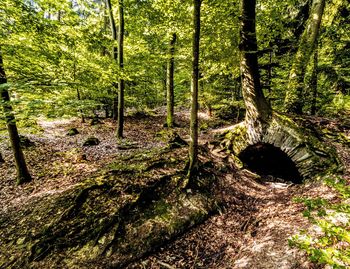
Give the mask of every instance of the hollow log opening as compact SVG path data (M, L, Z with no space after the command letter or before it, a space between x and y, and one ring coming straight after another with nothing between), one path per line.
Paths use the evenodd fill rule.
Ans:
M287 154L280 149L270 144L264 143L258 143L248 147L238 155L240 159L246 168L260 175L265 176L271 176L275 177L298 184L302 183L302 177L299 172L294 162L290 158Z

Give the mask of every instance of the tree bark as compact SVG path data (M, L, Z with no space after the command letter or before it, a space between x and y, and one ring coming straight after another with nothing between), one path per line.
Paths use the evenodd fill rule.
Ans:
M115 42L117 42L117 31L116 24L114 19L112 7L111 0L106 0L106 7L107 7L110 24L112 36L112 39L114 43L112 47L112 56L115 62L118 63L118 50L116 46L115 47ZM117 95L114 99L113 97L113 119L116 120L118 119L118 98ZM118 83L113 83L113 87L118 91Z
M118 4L119 22L118 48L118 63L120 70L121 74L121 78L119 79L118 88L118 114L117 133L117 137L119 138L123 138L124 116L124 93L125 83L123 77L122 79L123 74L124 64L124 55L123 57L124 51L124 4L123 0L119 0Z
M76 76L76 56L74 52L74 56L73 71L73 80L75 86ZM79 109L79 111L81 118L81 122L84 123L85 123L85 119L84 114L82 109ZM80 91L78 87L76 87L77 99L80 103L81 100L81 96Z
M176 33L173 33L169 44L169 51L167 67L167 119L167 127L169 128L173 128L174 126L174 57L175 49L176 37Z
M317 87L318 73L318 51L317 44L314 52L313 67L312 73L310 81L310 84L312 92L311 109L311 115L315 115L317 110L317 91L318 91Z
M6 73L5 72L3 62L2 53L0 49L0 85L1 99L8 131L13 152L14 156L17 173L17 184L22 184L31 181L31 177L26 164L25 160L24 155L21 148L20 141L12 106L10 104L10 98L8 90Z
M191 108L190 131L189 161L189 169L188 174L190 179L196 172L198 165L198 103L198 97L199 65L199 56L200 34L200 14L201 0L193 0L194 7L193 14L193 37L192 60L192 72L191 95L192 98L191 103Z
M247 125L251 131L249 132L252 137L252 140L259 140L263 132L264 126L268 124L272 111L264 96L260 82L260 77L258 67L256 29L255 14L256 0L241 0L241 13L240 34L241 38L240 43L240 50L241 56L240 65L243 96L246 108L246 116L245 120Z
M310 15L307 25L301 37L299 44L298 50L295 57L290 74L289 78L288 89L286 95L285 101L286 111L291 113L302 114L303 107L304 105L303 101L304 87L304 79L307 65L314 50L318 34L325 5L325 0L314 0L312 4Z

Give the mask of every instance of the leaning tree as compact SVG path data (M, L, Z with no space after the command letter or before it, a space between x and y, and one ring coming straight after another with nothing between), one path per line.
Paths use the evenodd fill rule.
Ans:
M17 128L15 116L12 107L10 103L10 95L8 89L8 83L3 62L2 53L0 47L0 89L1 101L5 118L10 140L15 162L17 173L17 184L22 184L31 181L31 176L27 167L25 159L20 143L20 139Z
M325 172L337 170L341 166L335 152L320 142L311 132L300 126L287 116L274 111L266 100L264 96L260 82L259 70L257 56L258 51L257 46L255 17L256 0L241 0L240 45L240 65L242 85L242 91L246 109L246 115L244 121L234 126L226 135L223 144L246 165L257 172L264 174L270 174L290 180L290 181L299 182L303 180Z

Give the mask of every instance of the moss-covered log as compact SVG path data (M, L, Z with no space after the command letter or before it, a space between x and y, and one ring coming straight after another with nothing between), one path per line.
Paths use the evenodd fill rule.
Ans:
M6 212L0 212L0 268L119 268L136 259L206 218L213 209L215 204L209 195L209 191L184 190L179 187L184 176L183 172L175 168L184 166L186 156L186 149L177 149L163 154L155 153L150 156L144 152L127 160L121 160L114 165L114 169L103 175L83 182L68 190L49 194L26 205L20 210L13 209Z

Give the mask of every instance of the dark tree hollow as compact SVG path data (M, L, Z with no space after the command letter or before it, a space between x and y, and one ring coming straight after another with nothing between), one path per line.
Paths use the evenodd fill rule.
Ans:
M290 158L287 154L277 147L270 144L264 143L258 143L248 147L238 155L240 159L246 168L262 176L271 176L275 177L298 184L302 183L302 177L299 172L294 162Z

